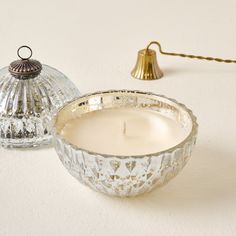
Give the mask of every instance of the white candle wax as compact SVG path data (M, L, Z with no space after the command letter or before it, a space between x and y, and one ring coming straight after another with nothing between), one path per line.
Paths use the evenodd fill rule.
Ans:
M162 115L155 111L135 108L117 108L115 109L105 109L87 113L66 123L65 127L61 130L61 134L66 140L80 148L98 153L124 156L135 155L143 155L158 152L173 147L185 139L189 132L181 127L181 125L175 121Z

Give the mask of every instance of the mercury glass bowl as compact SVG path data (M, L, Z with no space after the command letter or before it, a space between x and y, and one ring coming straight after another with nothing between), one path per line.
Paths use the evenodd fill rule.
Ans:
M30 59L31 55L27 58L22 58L19 54L19 49L18 54L21 59L11 63L9 67L6 67L0 70L0 145L9 148L25 148L41 146L50 144L52 139L51 131L52 125L52 119L57 110L63 106L67 102L72 100L80 95L79 91L73 83L63 74L57 70L47 65L42 64L38 61ZM22 46L28 48L31 50L28 46Z
M191 111L186 106L164 96L140 91L117 90L117 91L112 90L110 91L99 92L85 95L64 106L57 114L54 119L53 133L56 150L62 163L72 176L73 176L81 182L95 190L109 195L122 197L127 196L135 196L149 191L166 183L180 172L190 158L197 136L197 126L196 118ZM153 110L164 116L172 119L180 124L182 129L189 130L186 136L181 142L174 146L171 146L165 150L154 153L144 155L124 156L110 155L92 152L81 148L68 142L61 134L61 131L69 121L86 113L92 112L97 110L113 108L119 108L123 107L147 109Z

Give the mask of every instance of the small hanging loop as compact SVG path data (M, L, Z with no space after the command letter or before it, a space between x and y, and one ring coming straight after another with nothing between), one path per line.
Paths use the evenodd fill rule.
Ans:
M31 58L32 56L32 49L28 46L26 45L22 45L24 46L19 47L17 51L17 53L18 57L22 59L23 60L27 60ZM30 55L28 57L24 57L20 55L20 50L24 48L26 48L30 51Z

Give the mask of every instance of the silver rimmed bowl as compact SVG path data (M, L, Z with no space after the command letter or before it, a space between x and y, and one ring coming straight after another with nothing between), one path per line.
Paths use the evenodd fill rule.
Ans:
M114 196L135 196L151 190L155 187L160 186L166 183L180 172L190 158L196 139L198 126L194 115L186 106L164 96L146 92L125 90L109 90L111 91L96 92L91 94L87 94L65 105L57 114L54 119L54 126L53 128L55 147L61 161L70 174L84 184L97 191ZM88 113L103 109L118 108L127 108L138 108L146 110L150 109L165 117L169 118L180 124L182 129L187 131L186 135L179 143L164 150L159 151L142 155L115 155L100 153L84 149L68 141L61 133L62 130L69 121Z

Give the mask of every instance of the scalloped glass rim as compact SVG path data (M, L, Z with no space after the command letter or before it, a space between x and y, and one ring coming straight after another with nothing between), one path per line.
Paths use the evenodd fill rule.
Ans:
M128 158L141 158L145 156L148 157L154 156L158 156L165 153L171 153L177 149L184 148L185 144L192 141L197 135L198 127L197 119L191 110L184 105L185 104L180 103L174 99L166 97L167 96L156 94L151 92L147 92L136 90L107 90L103 91L99 91L92 93L85 94L71 101L66 103L56 114L53 119L53 128L52 133L55 137L60 139L64 143L71 146L74 149L80 151L85 152L91 155L102 156L108 158L123 158L121 159ZM80 101L86 100L89 98L101 95L105 95L106 94L113 94L114 96L120 94L127 94L144 95L150 97L156 98L157 101L161 99L170 103L173 103L175 106L184 111L189 115L192 127L190 132L186 138L183 141L176 145L162 151L153 153L149 153L142 155L114 155L110 154L98 153L84 149L80 148L77 146L71 143L61 136L57 126L58 119L63 111L67 108L74 105Z

